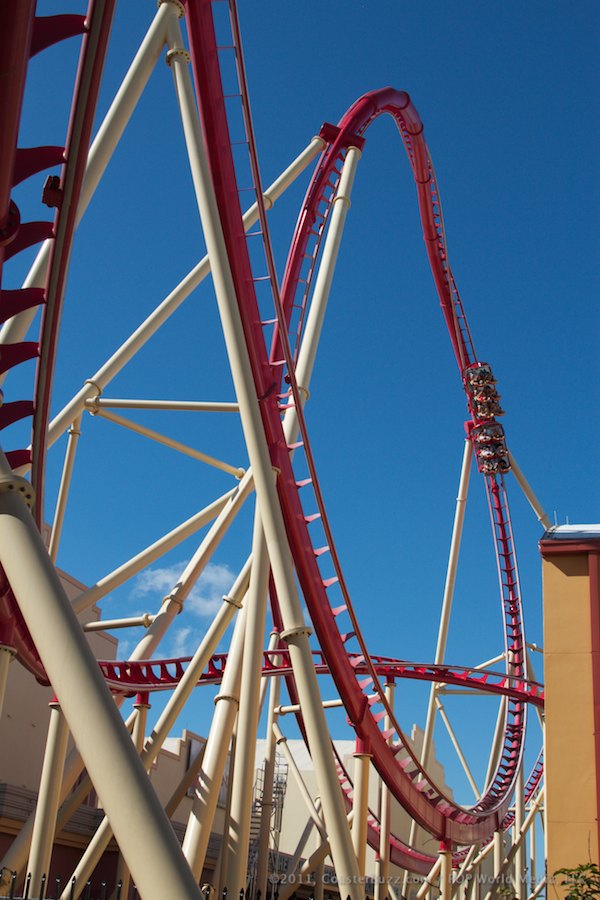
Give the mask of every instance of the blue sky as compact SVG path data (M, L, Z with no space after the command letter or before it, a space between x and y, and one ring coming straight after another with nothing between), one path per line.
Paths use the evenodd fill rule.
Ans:
M597 521L599 494L596 474L598 342L598 5L592 2L458 3L430 2L241 3L240 14L263 182L268 185L326 121L335 123L362 92L387 85L408 91L419 111L438 178L453 269L480 358L492 364L502 396L508 444L549 514L560 523ZM465 401L426 259L410 168L393 122L381 119L370 129L358 174L307 412L312 443L342 562L371 652L432 660L462 452ZM76 237L53 407L56 412L204 253L169 70L161 61ZM117 431L115 426L87 417L59 564L89 584L231 486L230 478ZM110 396L234 399L209 282L199 288L159 335L105 393ZM447 660L472 665L501 651L495 568L482 484L474 472ZM73 46L52 49L31 63L21 143L62 143L68 114L67 89L77 57ZM207 614L250 549L252 511L249 505L214 559L215 567L163 651L191 650L207 625ZM130 414L132 418L238 465L246 464L239 424L232 418ZM509 484L529 639L542 643L539 526L511 479ZM104 114L155 11L154 1L119 4L98 111ZM161 570L123 588L105 604L105 615L156 608L169 577ZM281 274L307 179L303 180L274 208L271 219L277 266ZM447 698L467 741L491 729L496 709L485 699ZM401 687L400 722L422 721L428 688ZM180 723L203 733L212 704L206 698L191 703ZM27 218L38 218L42 176L17 195ZM177 573L196 547L193 539L153 567ZM28 365L5 386L8 400L27 396ZM62 459L58 446L49 457L49 509ZM15 287L30 258L6 267L3 286ZM345 731L341 715L331 724L338 737ZM7 450L18 445L17 429L5 442ZM480 770L484 753L475 748L473 765ZM457 793L468 795L456 772Z

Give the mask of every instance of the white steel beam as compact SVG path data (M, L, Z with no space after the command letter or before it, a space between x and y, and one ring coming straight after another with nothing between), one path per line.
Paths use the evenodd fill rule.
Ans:
M58 698L72 734L141 892L150 895L162 884L167 892L198 898L199 893L170 825L150 784L80 626L19 489L27 490L15 476L2 453L0 457L0 479L5 490L0 495L0 559L25 621Z
M52 560L56 561L68 498L77 448L79 438L81 434L81 424L82 416L79 415L69 429L67 446L52 528L49 549L49 554Z
M509 458L511 470L514 475L526 498L530 504L540 522L546 530L551 529L551 523L541 504L537 498L516 461L512 453L509 452Z
M127 618L123 619L101 620L87 623L82 626L84 632L103 631L134 627L143 627L148 628L152 623L155 617L154 615L147 613L140 616Z
M237 609L240 608L242 597L246 591L251 562L251 557L238 576L229 594L223 598L222 604L180 681L171 696L152 731L141 756L142 763L146 770L150 769L190 694L196 686L199 678L216 648ZM77 884L85 885L109 843L113 832L109 818L105 817L92 837L73 874ZM61 900L69 900L69 886L61 896ZM138 646L135 656L140 651Z
M387 897L390 873L390 842L392 797L388 786L380 779L380 837L378 858L376 862L376 878L374 892L375 896L374 900L383 900ZM388 681L385 685L385 695L389 710L394 713L395 685L394 681ZM391 728L391 723L389 713L384 718L384 732ZM387 739L390 745L393 740L393 734Z
M202 401L167 400L139 399L114 399L99 396L89 401L96 410L105 409L128 409L172 411L215 412L235 413L239 412L238 404L234 402Z
M276 738L273 732L273 727L278 717L276 710L279 704L281 681L281 677L273 676L270 680L269 700L267 718L264 769L263 794L261 800L261 813L258 849L256 883L256 895L260 890L260 897L267 898L267 887L271 822L273 811L273 786L277 753L276 748ZM279 640L279 632L271 631L270 645L274 648ZM276 665L281 657L270 657Z
M352 826L352 836L358 864L360 876L364 880L366 873L366 858L368 831L368 801L370 764L372 755L360 740L356 740L356 751L353 755L355 760L353 776L354 784L353 804L354 814Z
M16 652L12 646L0 644L0 716L2 712L8 677L10 663Z
M50 871L50 862L54 840L62 777L66 757L69 728L57 701L50 703L50 719L38 794L28 867L34 893L41 884L42 875L48 876Z
M85 381L83 386L50 423L48 433L48 447L55 442L85 408L85 401L97 397L188 297L192 292L210 273L209 257L205 256L129 337L91 378ZM309 144L278 178L264 192L263 197L266 207L270 209L284 192L326 146L325 141L319 137L314 137ZM258 206L255 202L244 215L243 223L247 232L258 219ZM27 467L23 467L18 474L23 474Z
M175 13L175 7L165 3L158 11L91 146L78 206L77 219L79 223L92 197L159 58L166 39L167 20ZM36 314L36 310L32 309L19 314L6 322L0 332L0 343L18 342L23 340ZM43 287L50 253L51 241L45 241L41 248L22 287ZM78 412L69 418L67 425L75 419ZM5 374L0 376L0 384L4 380Z
M73 600L73 608L77 615L88 609L102 598L210 522L214 520L221 521L220 516L234 516L252 488L252 481L249 475L247 481L242 480L239 485L232 489L169 532L101 579L94 585L84 591Z
M353 900L362 900L362 891L331 750L308 639L309 631L304 622L282 514L272 473L272 466L264 432L232 276L189 74L183 56L175 54L172 65L201 220L236 393L249 456L269 555L285 628L282 637L287 641L305 722L309 745L315 766L338 878L347 887ZM178 23L170 22L170 42L173 47L182 46Z
M444 662L450 618L453 600L468 493L472 460L472 448L470 440L466 438L464 446L459 484L447 570L440 619L435 657L435 663L440 665ZM427 768L434 730L436 713L436 696L438 685L433 682L430 692L420 759L421 766ZM418 824L412 820L408 842L412 847L417 839ZM408 882L408 873L404 875L402 892L406 895Z
M244 469L217 459L147 427L97 406L94 399L86 401L86 406L91 413L138 434L177 451L194 459L216 468L239 479L246 473Z
M245 890L248 859L252 798L255 770L256 739L259 717L261 679L270 565L262 528L260 508L256 503L253 542L253 563L246 603L247 608L240 692L240 705L238 715L233 775L231 790L230 820L227 834L222 835L227 845L227 863L225 871L224 886L236 896L240 890Z

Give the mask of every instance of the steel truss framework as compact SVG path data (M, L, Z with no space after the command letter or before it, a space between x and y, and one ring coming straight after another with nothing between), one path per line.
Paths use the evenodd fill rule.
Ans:
M2 378L24 359L37 359L33 399L7 399L0 411L0 428L32 416L32 445L0 457L0 561L3 569L0 603L0 699L12 655L56 692L37 808L1 864L38 884L49 867L53 838L94 784L107 815L74 872L79 893L114 833L124 858L119 874L127 884L130 872L144 897L196 897L231 737L237 733L220 883L231 891L246 887L254 751L261 706L268 691L268 744L263 805L269 811L276 745L286 745L278 721L294 713L312 756L319 785L319 806L307 798L309 825L322 834L321 848L302 864L301 873L318 872L328 854L352 900L363 896L366 843L378 850L377 897L388 893L389 864L427 876L419 897L435 886L448 898L457 875L473 875L490 855L496 880L486 895L491 900L509 870L520 896L537 896L543 884L523 891L527 847L535 855L535 823L543 811L542 760L524 777L523 760L527 705L542 706L544 689L531 678L505 480L511 470L543 525L548 520L506 447L493 371L477 355L449 263L437 184L418 113L406 93L388 88L361 97L336 126L326 125L274 184L264 191L260 179L235 0L229 0L229 40L217 43L211 0L164 1L98 133L88 150L115 0L90 0L87 16L35 17L35 0L3 7L0 30L11 77L0 84L0 262L43 240L42 247L22 288L0 293ZM427 253L470 412L435 661L427 665L370 655L362 635L329 524L303 414L353 182L369 125L384 113L394 118L414 176ZM157 61L167 48L208 254L49 422L50 400L62 302L73 235ZM179 451L236 479L235 486L80 594L71 604L54 569L83 417L86 411ZM236 395L235 402L108 399L104 393L116 376L210 272L213 281ZM488 497L505 629L503 654L475 669L446 666L445 653L470 472L474 458ZM146 632L128 661L96 663L76 616L203 527L207 529L192 559L155 614L102 623L113 628L145 625ZM199 683L220 684L214 715L195 779L195 800L182 847L176 841L167 816L152 789L146 775L189 695ZM253 491L257 495L251 552L192 659L150 660L233 521ZM17 138L28 58L46 47L75 34L83 34L66 146L19 149ZM195 410L239 415L250 464L243 470L115 413L127 409ZM439 698L449 686L502 696L485 789L479 791ZM314 159L316 166L298 219L281 286L276 277L266 212ZM434 722L439 712L477 797L472 808L460 806L437 785L428 772ZM405 677L431 682L422 753L417 758L394 716L394 684ZM54 223L23 223L10 194L15 183L59 163L63 168L45 184L44 201L56 209ZM342 704L358 737L354 784L331 748L324 707ZM46 452L67 431L69 436L49 546L42 541ZM235 61L235 103L243 121L244 166L251 175L254 204L242 215L238 152L222 76L226 54ZM390 798L408 810L414 824L407 842L390 833ZM150 738L144 741L148 692L172 692ZM261 829L256 886L266 893L269 823L267 815ZM381 778L379 814L368 807L368 770L372 764ZM334 680L340 699L323 704L316 675L325 672ZM440 846L434 856L415 849L418 829L425 829ZM138 694L133 713L124 725L118 709L130 694ZM228 656L215 652L232 621L236 621ZM38 308L42 308L40 338L26 340ZM267 651L264 644L268 600L275 625ZM66 757L69 730L79 748ZM279 697L282 679L290 696L287 707ZM309 610L310 626L303 617L301 596ZM71 793L84 767L88 774ZM188 46L180 29L185 17ZM314 628L319 650L309 640Z

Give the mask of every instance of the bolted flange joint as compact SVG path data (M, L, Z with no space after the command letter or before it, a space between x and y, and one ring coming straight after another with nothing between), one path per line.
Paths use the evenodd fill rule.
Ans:
M173 60L182 59L185 63L189 64L191 60L189 52L183 48L173 48L168 51L166 55L165 60L168 66L171 67Z
M183 3L178 0L157 0L157 8L159 9L162 5L169 4L175 7L179 14L179 18L183 18L185 15L185 8Z
M295 636L305 635L309 638L312 633L312 629L305 624L304 625L295 627L281 632L280 638L288 644Z
M29 481L22 477L11 473L12 474L0 475L0 493L5 493L12 492L20 494L30 509L35 501L35 492Z

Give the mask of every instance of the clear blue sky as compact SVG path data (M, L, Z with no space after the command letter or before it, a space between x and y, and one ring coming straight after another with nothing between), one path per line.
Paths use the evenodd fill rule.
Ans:
M328 121L335 123L362 92L389 85L409 92L423 120L441 192L451 262L480 358L492 363L503 400L507 441L551 518L570 523L597 521L599 492L596 469L598 368L598 5L594 2L421 2L240 2L240 13L263 183L268 184ZM382 119L370 129L359 170L307 414L317 463L345 572L372 652L432 660L462 451L465 401L425 255L411 173L393 122ZM77 236L66 304L55 400L55 412L204 253L169 71L161 61ZM89 584L230 486L227 476L207 474L202 467L122 434L106 422L87 420L59 565ZM232 399L210 285L205 283L106 394L112 396ZM501 651L495 568L482 486L475 473L447 660L474 664ZM72 50L57 47L32 62L21 143L62 143L67 118L66 88L76 60ZM165 655L193 646L206 628L206 611L250 548L250 508L214 559L218 566L192 611L181 618L179 636L165 640ZM246 464L236 422L180 414L176 419L131 413L132 417L238 465ZM542 643L538 527L529 508L509 480L529 639ZM119 4L99 110L103 115L155 10L154 1ZM169 578L156 572L106 602L105 613L156 608ZM277 265L281 274L306 179L275 208L271 217ZM454 712L465 734L489 730L496 711L480 698ZM402 687L400 721L407 726L423 717L427 689ZM197 701L180 722L203 733L210 704ZM19 193L34 219L42 178ZM176 573L195 548L193 540L164 560ZM32 370L26 366L5 393L16 400ZM49 506L61 460L57 451L50 455ZM24 262L6 269L4 287L15 287ZM457 775L458 794L468 797Z

